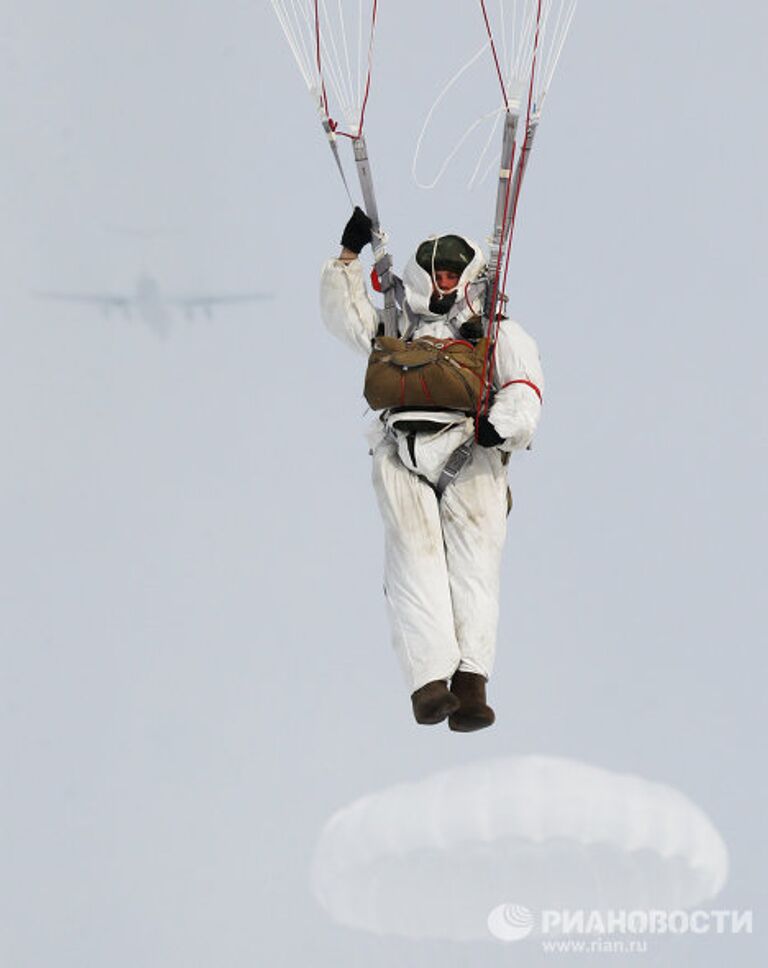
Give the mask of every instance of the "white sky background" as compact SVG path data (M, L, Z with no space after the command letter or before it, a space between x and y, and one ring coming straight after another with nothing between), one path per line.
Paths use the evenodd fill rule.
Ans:
M334 252L349 209L309 103L267 2L6 2L0 22L0 439L2 443L2 799L0 803L0 956L12 968L239 968L256 964L352 966L513 964L509 948L412 944L350 932L329 922L307 891L308 863L317 833L330 813L357 795L455 763L506 753L549 752L671 783L707 811L730 846L733 870L719 907L760 909L765 871L764 628L766 458L764 113L766 12L763 3L583 1L549 99L523 196L512 268L512 311L540 341L547 379L546 412L535 450L516 459L497 670L490 688L499 723L471 737L416 726L388 638L380 589L381 537L363 435L362 365L320 327L317 305L318 266ZM399 266L422 237L436 229L485 238L492 215L493 182L469 195L455 172L432 194L411 185L410 160L421 119L455 60L482 43L482 22L471 6L383 0L368 135L380 206ZM271 289L275 302L220 311L212 321L179 321L165 342L138 323L32 298L32 289L125 290L147 270L169 291ZM643 964L762 965L766 949L759 933L751 939L684 939L646 956ZM495 79L489 63L455 99L457 124L478 97L493 105ZM111 226L166 230L149 241L108 230Z

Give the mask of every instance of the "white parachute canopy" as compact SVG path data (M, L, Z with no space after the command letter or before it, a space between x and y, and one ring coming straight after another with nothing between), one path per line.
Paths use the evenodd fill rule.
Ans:
M322 117L332 120L336 133L357 137L361 132L370 79L371 59L377 7L375 0L270 0L303 79Z
M633 911L694 909L720 892L727 878L728 858L725 843L703 811L674 788L634 776L614 773L580 762L540 755L487 760L437 773L418 782L398 785L355 801L332 816L319 837L313 865L313 889L322 907L339 923L380 934L461 941L492 939L493 919L518 904L528 911L558 910Z
M416 145L412 167L414 180L422 189L435 187L453 160L468 142L480 148L469 182L470 187L483 180L494 166L496 159L487 160L506 110L523 117L530 110L530 121L538 122L576 10L577 0L478 0L478 33L484 33L484 42L449 79L429 109ZM451 130L452 125L439 122L440 109L446 104L453 89L471 70L476 78L478 70L495 72L498 78L496 107L490 103L485 111L467 124L448 152L438 152L443 161L433 178L422 181L418 173L419 159L429 131ZM440 140L430 135L429 141Z

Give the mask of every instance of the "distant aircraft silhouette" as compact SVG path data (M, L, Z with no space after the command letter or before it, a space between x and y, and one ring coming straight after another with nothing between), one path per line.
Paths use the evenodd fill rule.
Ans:
M193 319L198 312L210 319L216 307L252 302L272 298L272 293L254 292L211 294L167 294L162 291L156 279L147 274L141 274L136 281L133 292L128 294L112 293L83 293L56 291L44 291L34 293L39 297L53 300L90 305L101 309L106 317L114 310L121 312L127 318L131 318L134 313L147 325L161 336L167 335L171 326L173 310L181 311L189 319Z

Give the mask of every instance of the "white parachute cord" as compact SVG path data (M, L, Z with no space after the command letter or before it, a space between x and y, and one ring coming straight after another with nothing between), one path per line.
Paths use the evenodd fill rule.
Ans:
M476 184L482 184L485 180L489 173L498 163L497 159L492 159L482 176L478 180L478 173L490 149L496 134L499 121L506 113L506 109L502 107L497 110L495 119L490 129L488 137L469 180L466 186L470 189L474 188Z
M324 52L323 63L326 70L332 72L337 97L344 110L349 102L349 93L346 89L342 61L337 48L332 23L325 0L319 0L319 9L322 13L318 27L320 35L321 46ZM330 41L325 39L330 37Z
M545 61L548 70L551 60L553 51L559 37L564 13L566 6L561 2L558 6L557 17L549 35L548 52Z
M334 158L335 163L343 184L348 199L351 207L354 209L355 205L341 159L338 144L338 140L334 132L326 112L321 92L319 87L314 87L311 92L316 100L316 106L321 123Z
M443 99L463 75L485 52L490 47L487 41L459 70L448 82L433 103L428 112L417 140L411 167L413 179L416 185L423 189L432 189L438 184L453 158L465 142L469 136L482 121L496 113L495 111L490 114L480 118L472 123L449 154L440 168L434 180L430 183L420 183L417 173L417 167L422 145L433 116Z
M316 71L311 70L312 59L307 55L304 45L304 37L302 31L296 28L290 20L290 15L286 6L282 4L281 0L270 0L289 47L307 88L311 90L314 84ZM295 3L291 1L291 10L295 17Z
M358 28L357 51L357 92L356 103L361 104L363 95L362 84L361 58L363 39L363 33L362 24L363 20L362 13L362 0L358 0Z
M491 173L493 171L498 169L498 159L493 157L483 173L478 180L477 184L483 184Z
M347 95L344 89L343 80L339 74L337 66L337 55L335 50L331 50L325 38L327 33L332 33L329 29L330 25L325 5L323 2L322 7L326 17L326 29L322 29L321 24L316 26L313 12L310 8L312 4L303 3L299 0L303 15L304 31L300 31L301 39L316 37L316 31L319 27L321 56L327 73L329 84L337 100L342 106L346 114ZM312 72L315 79L314 83L321 89L323 80L319 73L316 58L316 50L311 55Z
M326 30L320 30L321 46L325 52L324 63L328 69L337 98L342 108L346 122L351 125L354 113L354 83L351 76L351 71L345 76L344 69L344 62L337 45L332 27L332 23L325 0L319 0L325 17ZM340 18L340 29L344 32L343 13ZM331 39L328 43L325 39L326 35Z
M365 109L365 101L367 100L369 83L372 72L374 41L374 30L375 22L373 20L368 42L367 61L366 89L361 104L361 110L360 125L358 133L359 138L362 134L362 128L363 116Z
M346 95L343 89L343 82L337 67L337 57L336 50L330 50L326 37L330 32L332 38L332 33L328 20L327 9L324 2L318 5L318 14L320 22L315 26L313 14L311 20L311 28L314 33L316 28L319 33L319 39L322 61L324 68L322 79L327 79L337 101L345 110L346 104ZM325 16L325 30L322 24L321 9Z
M506 108L513 111L520 108L527 97L532 72L534 72L531 118L538 123L543 102L556 69L575 14L577 0L542 0L540 18L537 0L498 0L497 14L500 25L499 35L502 72L509 102ZM417 139L411 168L414 184L423 189L432 189L437 186L456 157L479 126L490 118L494 118L488 137L477 158L467 184L469 190L484 182L497 164L493 158L486 168L486 159L492 148L493 139L498 123L498 113L494 111L484 115L470 124L453 146L431 180L421 180L418 171L423 149L438 109L460 78L491 45L487 42L447 82L436 98L427 114ZM538 32L538 55L534 64L534 48Z
M298 69L316 107L338 171L351 207L355 205L349 183L341 160L338 142L335 132L336 123L331 121L326 103L323 74L327 75L330 86L351 127L356 116L354 90L360 91L360 80L356 86L353 77L347 26L344 21L342 0L336 0L339 26L342 32L343 62L339 56L339 48L333 40L334 19L325 0L318 0L318 12L321 22L315 23L314 0L271 0L272 7ZM362 45L362 20L363 0L358 0L360 48ZM318 38L323 69L322 75L318 63ZM358 50L357 62L359 69L362 51ZM330 44L326 39L329 35L331 39Z
M517 78L529 77L533 53L533 43L535 35L537 21L533 10L529 9L527 18L521 26L521 31L517 49L517 56L512 69L512 77ZM547 4L542 4L544 10Z
M447 290L443 290L439 285L437 281L436 271L436 255L439 242L441 236L435 235L436 236L431 236L429 240L434 240L434 244L432 248L431 261L431 277L434 288L440 296L444 296L449 295L458 290L458 284L453 289Z
M315 34L314 15L306 1L299 0L299 4L301 11L304 27L302 33L302 38L307 44L313 73L319 82L319 72L317 64L317 56Z
M499 0L499 13L501 25L502 53L502 63L506 65L508 63L507 40L507 36L504 10L505 8L503 0ZM514 1L512 7L513 19L514 17L516 4Z
M350 100L354 99L354 79L349 56L349 48L347 38L346 27L342 10L342 0L338 0L339 21L340 25L343 48L349 83L349 90Z
M534 20L535 33L539 38L538 55L535 50L531 50L530 75L532 82L530 111L532 111L536 101L537 92L540 88L539 80L543 74L546 61L547 44L549 40L549 21L552 9L552 1L542 3L541 19L537 27Z
M437 250L439 241L439 237L435 235L432 249L431 262L431 278L434 287L441 297L449 294L448 291L443 291L437 282L436 273L436 267L435 263Z
M577 5L577 0L571 0L567 15L565 18L564 23L548 68L546 76L543 82L537 104L537 112L540 113L542 106L558 64L571 26L574 18Z
M576 11L577 0L543 0L539 32L542 39L534 83L535 95L534 99L535 113L540 114L543 101L555 72ZM533 42L536 31L536 3L530 2L521 23L514 21L510 27L508 15L504 14L504 0L499 0L502 29L500 32L505 55L511 45L515 52L512 61L508 66L507 82L511 84L516 80L530 76ZM513 16L517 18L517 0L512 3Z
M327 114L333 119L333 128L340 124L339 133L355 138L360 134L360 124L368 94L375 24L376 1L370 12L370 38L367 34L366 25L369 21L364 0L271 0L272 6L305 83L310 90L316 87L321 90Z
M446 157L432 182L424 183L419 182L416 176L415 167L417 163L417 158L421 137L417 146L416 153L412 169L414 180L417 187L428 190L433 189L441 180L452 161L474 131L488 119L498 113L497 110L477 119L469 125L457 142L452 150Z
M311 38L311 30L307 22L308 12L305 0L291 0L291 6L294 20L296 24L295 33L306 61L308 74L311 78L310 86L314 85L317 79L316 53ZM305 23L302 28L302 19Z

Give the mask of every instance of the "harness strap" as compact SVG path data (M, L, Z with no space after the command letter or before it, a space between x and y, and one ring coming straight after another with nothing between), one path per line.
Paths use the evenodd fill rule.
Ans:
M470 458L474 442L474 437L463 443L452 452L445 464L436 484L432 483L428 478L416 471L417 465L415 447L417 433L411 429L406 438L409 456L414 468L413 472L433 489L439 502L448 486L453 483ZM392 440L396 440L394 429L385 425L385 434ZM384 423L386 411L381 414L380 418Z
M455 449L448 459L434 488L439 501L448 486L453 482L464 467L469 459L474 441L473 437Z

